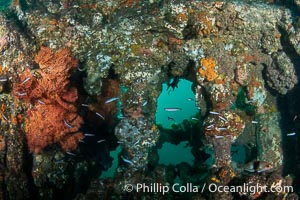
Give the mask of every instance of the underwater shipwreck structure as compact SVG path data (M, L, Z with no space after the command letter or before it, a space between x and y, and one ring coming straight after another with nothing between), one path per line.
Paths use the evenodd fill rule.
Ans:
M300 61L300 2L296 0L287 1L257 0L242 1L116 0L99 1L95 0L13 0L1 8L0 23L0 199L152 199L290 199L297 199L300 191L300 158L299 138L300 128L299 85L298 81ZM231 191L216 190L227 187ZM238 186L245 186L237 191Z

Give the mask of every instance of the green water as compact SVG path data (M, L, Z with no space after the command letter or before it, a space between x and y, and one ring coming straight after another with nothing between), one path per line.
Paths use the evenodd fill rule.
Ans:
M184 141L186 142L182 142L177 145L172 144L167 142L163 144L162 148L158 150L159 160L159 164L170 165L168 164L175 165L179 164L182 162L186 162L191 165L193 165L194 159L195 159L191 152L191 146L188 146L188 142Z
M0 11L4 11L10 6L11 0L0 0Z
M192 90L192 82L181 78L178 84L178 88L173 89L171 86L167 91L167 84L164 83L162 86L162 91L158 99L157 103L156 120L156 124L161 126L166 129L171 129L172 124L180 124L185 119L189 120L199 112L198 108L196 107L195 100L195 95ZM181 110L173 112L169 112L164 109L166 108L180 108Z
M232 160L233 162L245 164L246 162L246 151L244 147L242 146L232 146L231 148L231 152Z
M122 149L121 146L117 146L119 147L114 151L112 151L111 150L110 155L113 159L112 165L107 171L103 171L100 177L98 178L113 178L117 169L118 165L118 156Z

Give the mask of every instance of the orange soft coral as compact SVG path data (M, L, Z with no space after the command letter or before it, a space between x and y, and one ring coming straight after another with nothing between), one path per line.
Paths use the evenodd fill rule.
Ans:
M26 101L33 101L41 98L45 98L60 103L62 98L70 96L69 90L75 90L69 87L70 68L77 66L77 59L73 58L69 49L64 48L54 53L50 48L42 47L38 54L35 58L35 61L39 64L40 68L36 73L40 75L39 79L35 78L28 69L20 76L20 82L14 85L13 93L20 98L24 99ZM73 97L71 102L75 102L77 98L77 94L77 90L71 94L75 94L76 98Z
M215 60L211 57L206 57L208 58L202 58L200 61L201 66L198 70L199 73L201 78L206 79L208 81L213 81L218 75L215 70L216 64Z
M13 90L13 94L19 98L20 98L26 101L26 102L30 102L33 99L35 99L42 96L42 92L41 94L40 91L34 90L31 89L37 87L37 82L36 78L32 75L29 69L26 69L19 77L19 82L14 84Z
M39 91L43 91L43 94L52 99L56 99L58 95L63 95L68 91L70 73L69 72L71 68L77 66L78 63L76 59L72 57L70 49L63 48L56 52L53 52L50 48L42 47L35 59L35 62L39 64L41 70L39 72L42 78L39 80L39 84L36 90Z
M78 130L83 122L82 118L76 113L70 112L62 107L56 104L37 104L34 109L29 111L30 114L26 124L26 133L28 141L28 145L31 152L37 153L50 144L56 143L60 143L63 150L68 151L75 149L79 140L83 138L82 134L78 132Z
M26 121L26 134L30 151L38 153L47 146L59 142L63 150L68 151L75 149L79 140L83 138L83 134L78 131L83 122L82 118L77 113L77 109L74 103L75 103L78 97L77 89L69 85L70 69L77 65L77 60L73 58L69 49L64 48L54 53L50 48L42 47L35 59L41 68L36 71L40 78L34 77L28 69L19 77L20 81L14 85L13 93L19 98L21 98L28 102L34 104L34 108L28 111L29 118Z

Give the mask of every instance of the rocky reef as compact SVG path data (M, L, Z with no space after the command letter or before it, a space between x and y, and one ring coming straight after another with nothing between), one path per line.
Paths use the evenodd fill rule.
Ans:
M0 199L132 199L297 199L300 190L299 167L300 157L289 152L299 152L298 145L300 114L297 104L299 93L300 35L299 14L300 2L296 0L286 1L256 0L234 1L200 1L159 0L143 1L111 0L105 1L83 0L61 0L53 1L31 0L12 0L9 6L0 9L0 131ZM199 110L198 114L168 129L156 123L155 118L157 110L158 98L163 89L162 85L167 84L169 93L178 89L178 82L183 79L191 81L194 95L186 100L194 103ZM159 150L166 141L176 145L183 141L188 143L195 158L191 163L182 163L175 165L166 165L159 162ZM279 189L273 192L259 191L211 191L215 188L233 188L242 185ZM184 110L180 107L164 107L167 113L180 113ZM110 177L101 177L105 171L110 172L113 162L117 163ZM115 156L111 155L118 148L122 150ZM177 154L170 152L170 158L176 159ZM175 121L171 114L167 120ZM283 187L290 190L278 190Z

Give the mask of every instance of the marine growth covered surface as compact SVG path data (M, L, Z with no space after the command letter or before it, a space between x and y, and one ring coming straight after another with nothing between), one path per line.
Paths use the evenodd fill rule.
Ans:
M299 145L300 123L299 88L300 58L300 0L189 1L169 0L45 0L13 0L0 2L0 199L196 199L231 199L297 199L300 192L300 149Z

